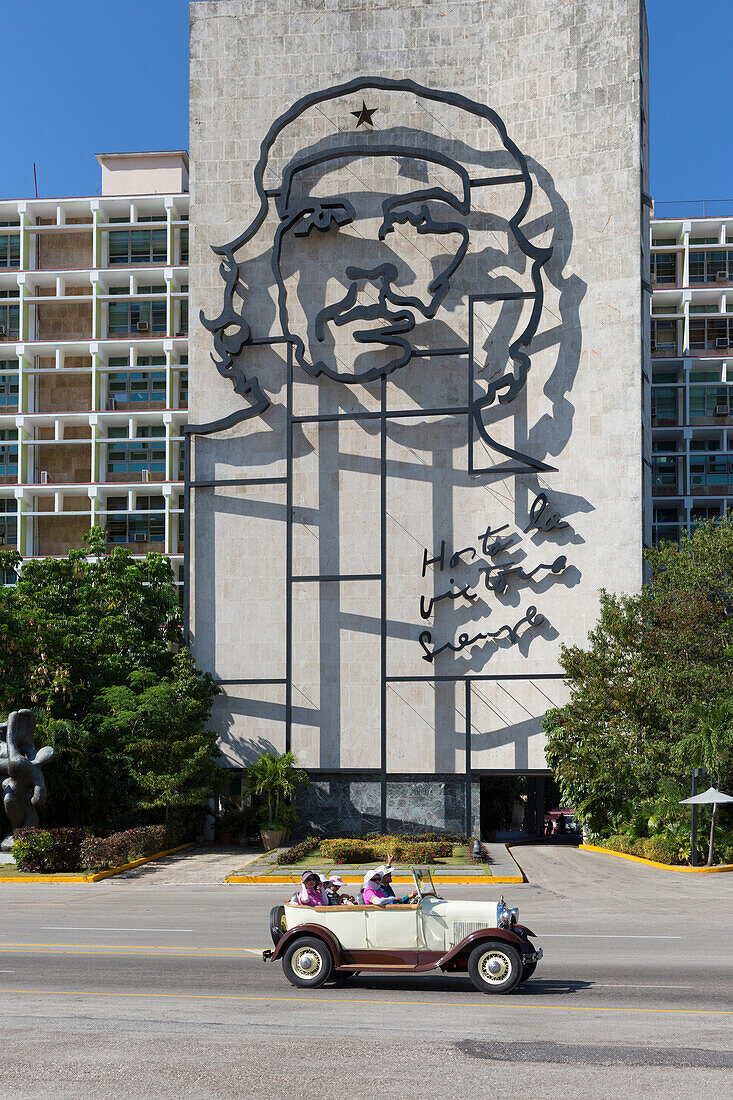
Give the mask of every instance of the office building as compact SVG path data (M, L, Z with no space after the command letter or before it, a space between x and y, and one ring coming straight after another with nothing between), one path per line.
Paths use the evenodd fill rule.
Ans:
M178 584L181 580L183 540L182 483L182 428L188 416L188 157L186 152L100 154L101 194L89 197L39 198L0 201L0 544L16 547L24 559L66 555L95 524L106 529L108 546L126 546L139 556L153 549L170 555Z

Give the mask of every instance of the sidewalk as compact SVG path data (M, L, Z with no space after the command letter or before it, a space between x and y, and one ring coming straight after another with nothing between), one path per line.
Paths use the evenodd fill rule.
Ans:
M110 885L134 881L167 886L202 886L225 885L227 877L237 869L245 867L262 855L261 850L243 848L237 845L199 844L163 859L151 862L107 880Z

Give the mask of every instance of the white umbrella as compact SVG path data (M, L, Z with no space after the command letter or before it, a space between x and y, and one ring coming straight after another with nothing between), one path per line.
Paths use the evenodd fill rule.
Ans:
M693 805L733 803L733 797L726 794L712 787L701 794L680 801L680 804L689 804Z

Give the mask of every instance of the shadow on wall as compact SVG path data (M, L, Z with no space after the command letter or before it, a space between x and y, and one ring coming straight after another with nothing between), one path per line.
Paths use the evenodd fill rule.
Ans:
M491 468L505 461L500 448L493 454L486 438L510 437L512 449L552 470L572 435L575 410L570 398L581 360L580 308L587 285L568 269L574 235L568 209L548 171L528 159L535 194L520 236L514 231L511 187L478 189L467 212L448 193L447 211L428 209L411 174L396 162L385 175L395 194L356 189L320 204L333 167L325 157L302 174L288 163L293 188L283 209L269 208L258 226L249 259L231 262L228 289L239 336L229 345L231 374L240 393L250 384L270 402L257 418L226 439L198 444L200 461L228 471L225 477L281 475L287 451L285 406L289 355L298 410L333 416L358 413L365 446L339 434L339 425L295 425L293 447L296 534L316 547L310 572L337 574L354 568L343 556L344 523L353 522L340 491L346 473L363 474L365 484L380 479L380 458L369 442L379 440L380 422L367 417L379 407L382 381L369 379L370 355L385 366L389 407L424 411L425 416L388 422L386 473L389 489L389 522L406 528L411 522L398 503L421 491L434 545L454 543L457 501L474 492L489 523L524 529L532 499L547 488L541 471L508 476ZM346 606L342 587L337 585L320 601L315 626L321 673L316 684L294 682L294 700L310 699L293 719L315 733L319 766L337 769L363 734L343 712L343 636L356 632L373 645L382 630L378 610L365 599L363 615ZM208 523L197 523L197 559L206 562L195 587L197 607L216 608L217 572L232 566L218 547L218 515L272 524L282 547L288 515L283 494L239 496L219 490ZM360 830L379 826L379 784L366 781L358 786L318 783L310 787L308 815L329 830L357 820ZM504 593L490 592L491 602L444 604L438 619L441 639L515 622L520 596L516 585ZM490 670L491 656L508 644L505 637L458 653L447 651L423 670L458 677ZM468 394L469 294L503 293L494 324L474 336L475 392ZM453 694L436 692L433 719L435 760L445 759L445 737L461 739ZM559 546L582 542L571 517L593 509L584 497L552 490L552 502L569 525L556 533ZM285 719L283 703L232 699L232 712L280 725ZM538 594L580 584L580 570L571 564L524 586ZM549 618L536 630L525 630L516 641L519 669L532 648L558 636ZM387 640L412 639L417 654L423 623L416 615L388 619ZM527 318L514 306L521 298L537 304L538 271L546 290L534 332L522 343ZM488 471L475 478L468 473L466 429L479 398L481 411L473 450L477 465ZM555 536L539 530L527 537L517 559L534 566L527 553L555 545ZM476 158L476 151L453 139L449 149L457 164ZM528 421L527 386L541 411L535 424ZM238 757L270 742L256 738L236 747ZM461 815L447 803L435 814L445 820ZM257 598L256 585L241 585L241 600ZM399 210L385 231L385 211ZM216 653L216 617L209 648ZM405 252L407 236L421 246ZM432 173L415 152L415 166ZM488 167L506 169L496 157ZM429 410L456 409L444 415Z

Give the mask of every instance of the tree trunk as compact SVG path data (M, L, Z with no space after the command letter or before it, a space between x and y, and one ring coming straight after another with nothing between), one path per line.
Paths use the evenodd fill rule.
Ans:
M707 862L708 867L712 866L713 860L713 855L714 835L717 807L717 803L714 803L712 807L712 813L709 842L709 850Z

